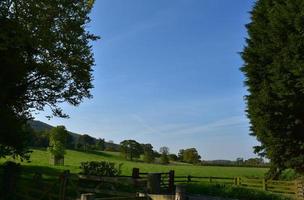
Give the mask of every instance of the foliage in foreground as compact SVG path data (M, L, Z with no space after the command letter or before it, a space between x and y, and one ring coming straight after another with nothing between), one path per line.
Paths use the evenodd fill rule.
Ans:
M266 192L259 190L250 189L225 185L215 184L217 185L211 184L206 184L200 183L202 184L187 184L186 186L186 190L188 193L195 194L200 194L214 196L229 198L234 198L240 200L291 200L291 198Z
M0 145L10 147L3 153L24 155L25 143L27 133L22 130L27 121L32 118L32 113L36 110L41 111L47 106L52 111L52 115L63 117L68 117L62 111L59 104L65 102L76 107L86 98L92 97L90 91L92 87L92 67L94 64L94 59L90 42L99 38L85 30L86 26L90 22L89 14L93 4L85 0L77 1L30 0L26 1L6 0L7 1L0 1L0 61L1 65L0 70L0 87L1 91L0 100L0 119L1 123L0 136ZM6 154L0 154L0 156L6 156Z
M245 83L248 87L249 94L246 98L248 107L247 113L251 123L251 134L257 138L262 144L254 150L262 156L266 156L271 160L272 166L271 171L273 177L277 177L283 169L291 168L304 173L304 168L303 164L304 156L304 139L303 135L304 129L304 69L304 59L303 54L304 50L303 19L304 5L302 0L258 0L251 13L251 22L247 25L248 33L247 45L242 53L242 57L245 63L241 70L243 71L246 77Z
M116 164L112 162L100 161L101 162L96 161L92 161L90 162L82 162L80 167L82 170L81 174L87 175L102 176L111 176L109 177L117 176L121 174L121 168L122 164L118 164L116 167L117 164Z

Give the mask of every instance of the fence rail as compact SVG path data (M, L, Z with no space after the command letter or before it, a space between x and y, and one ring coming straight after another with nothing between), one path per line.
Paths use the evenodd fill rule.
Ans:
M271 192L276 193L291 195L297 199L302 200L304 200L304 194L303 196L304 188L302 182L298 181L281 181L273 180L259 179L240 177L236 177L232 178L230 177L196 176L192 176L188 175L190 176L175 176L175 182L178 183L200 183L198 182L207 183L228 184L237 186L242 187L250 188L254 189L258 189Z
M23 191L22 195L23 199L33 200L34 199L42 199L46 198L51 199L58 199L62 200L67 198L69 191L76 191L75 195L78 196L84 192L100 193L110 195L121 196L115 198L126 198L138 199L134 193L122 192L118 192L118 190L110 191L104 188L104 183L119 183L123 185L132 185L136 187L146 187L149 176L152 173L140 172L138 168L134 168L132 172L132 176L103 177L83 175L73 175L68 172L63 173L58 179L47 182L43 181L41 175L34 175L33 183L37 183L41 182L40 187L44 185L43 189L38 190L30 187ZM290 195L298 200L304 200L304 183L301 181L284 181L259 179L240 177L229 177L207 176L175 176L174 171L165 172L158 173L160 176L161 185L162 189L168 193L174 193L175 184L184 183L202 183L219 184L232 185L240 187L256 189L283 194ZM90 181L95 184L90 188L87 182ZM113 199L116 197L109 197L108 199ZM22 194L18 193L16 194L20 196ZM84 183L82 185L78 183Z

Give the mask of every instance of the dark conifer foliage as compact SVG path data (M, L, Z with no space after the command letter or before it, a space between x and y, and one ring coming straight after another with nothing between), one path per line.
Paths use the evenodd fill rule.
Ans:
M247 112L251 123L251 135L256 136L261 143L260 146L255 147L255 151L261 155L267 157L271 160L272 166L271 172L273 176L278 175L283 169L292 168L300 172L304 172L304 33L304 0L258 0L251 13L251 22L247 25L248 35L247 44L242 53L242 57L244 61L244 65L241 69L244 73L246 77L245 83L248 88L249 93L246 98L248 108Z

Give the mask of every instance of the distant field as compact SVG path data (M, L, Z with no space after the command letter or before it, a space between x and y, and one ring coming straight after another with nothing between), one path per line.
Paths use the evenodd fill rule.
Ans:
M170 165L150 164L139 162L135 162L125 161L121 156L120 158L119 153L107 152L96 152L88 153L70 150L67 150L67 154L65 156L65 166L53 166L49 164L49 160L50 154L45 150L33 150L30 163L23 163L24 167L27 171L40 171L43 173L57 173L63 170L69 170L73 173L77 173L80 172L79 166L81 162L90 161L109 161L117 163L123 163L122 170L122 175L131 175L132 169L134 167L140 168L140 171L145 172L167 172L170 170L175 170L176 175L183 176L183 175L204 176L210 176L233 177L237 176L256 177L263 177L267 169L263 168L230 167L203 166L199 166L187 165L180 163L175 163ZM4 159L0 159L0 163L6 162Z

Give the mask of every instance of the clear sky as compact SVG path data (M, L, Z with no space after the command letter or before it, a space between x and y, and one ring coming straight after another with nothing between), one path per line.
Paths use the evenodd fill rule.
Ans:
M254 4L254 0L112 0L97 0L91 16L92 21L87 28L92 32L102 37L99 41L92 43L96 64L94 68L94 88L92 92L94 98L86 101L78 107L63 105L64 110L70 115L70 119L55 118L48 120L44 117L46 113L36 114L36 119L54 125L65 125L68 130L82 134L88 134L118 143L125 139L134 139L142 143L151 143L156 151L162 146L169 146L170 152L177 153L179 149L193 147L197 148L203 159L235 159L240 156L246 158L254 156L252 146L257 144L255 138L249 136L249 123L246 117L243 97L246 92L243 82L244 78L239 69L242 63L239 53L245 44L246 30L244 25L249 22L249 12Z

